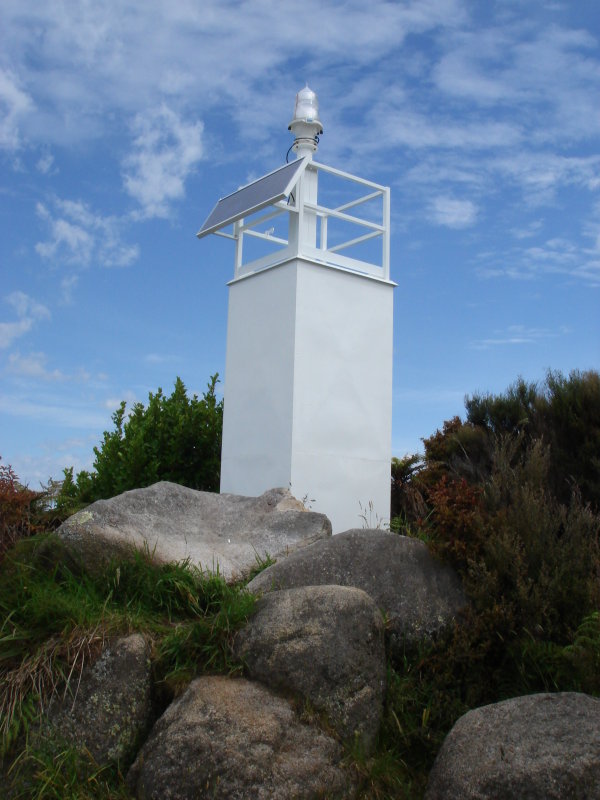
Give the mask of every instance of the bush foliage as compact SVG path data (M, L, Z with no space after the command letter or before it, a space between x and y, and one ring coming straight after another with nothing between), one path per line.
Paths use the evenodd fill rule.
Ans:
M466 400L467 420L455 417L426 440L424 457L406 457L392 466L393 505L398 511L391 528L423 539L440 559L451 562L460 574L470 605L460 625L422 652L392 666L382 751L407 764L412 786L399 796L420 797L428 770L445 735L459 715L474 707L537 691L580 691L600 695L600 379L597 372L573 373L567 378L551 372L541 387L519 380L502 395L476 395ZM388 771L383 796L393 796Z
M42 495L21 485L17 476L11 466L0 464L0 563L6 553L17 541L34 533L38 526L39 512L36 506Z
M81 471L74 480L72 468L66 468L61 492L58 498L58 508L66 514L95 500L109 498L128 490L145 487L162 480L178 483L197 490L214 491L219 490L223 402L216 399L216 388L218 377L215 373L211 378L206 391L200 399L195 395L190 399L180 378L176 379L173 392L168 398L160 389L154 394L150 392L147 406L136 402L127 417L125 400L112 415L114 426L113 431L105 431L101 445L94 448L95 458L93 472Z
M412 499L401 506L403 512L398 527L418 532L439 556L452 562L461 574L477 613L484 614L493 609L506 621L507 635L527 631L527 635L561 643L573 636L583 617L597 610L600 599L600 516L600 376L594 372L572 372L568 379L551 372L541 387L518 381L502 395L475 396L466 400L467 418L464 422L457 417L444 423L443 429L424 440L425 454L419 465L412 460L410 475L403 490Z
M577 487L584 501L600 511L600 373L593 371L583 372L573 371L568 378L557 372L549 372L543 385L528 384L521 378L502 395L476 395L466 400L467 422L455 433L463 445L463 468L469 458L475 459L473 464L488 470L491 465L489 459L494 439L504 434L520 435L520 448L515 454L516 458L534 441L542 441L548 448L548 469L546 478L551 492L561 503L569 503L573 487ZM469 431L474 439L469 441Z

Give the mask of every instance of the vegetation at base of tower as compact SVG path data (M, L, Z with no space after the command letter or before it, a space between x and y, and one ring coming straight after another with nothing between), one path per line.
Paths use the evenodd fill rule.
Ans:
M27 734L32 730L52 695L59 695L68 681L76 687L83 667L98 655L108 638L140 630L151 643L151 659L158 714L195 676L205 673L233 673L241 670L241 664L232 659L230 644L233 635L254 609L255 599L242 585L230 586L218 575L202 572L188 562L155 564L147 552L138 552L130 560L116 560L91 574L74 562L54 533L24 538L8 551L0 570L0 785L13 789L16 797L65 798L128 797L119 770L94 763L89 754L66 748L58 755L27 743Z
M422 799L428 774L443 739L459 716L472 707L538 691L580 691L600 697L600 378L597 372L571 373L568 378L552 372L539 387L519 380L502 395L476 395L466 401L466 420L454 418L424 441L425 456L408 456L393 462L394 531L423 539L439 559L452 563L460 574L471 605L460 621L442 637L388 664L384 719L375 752L368 758L356 748L348 750L347 759L360 777L359 797L365 800ZM141 552L133 563L114 563L95 578L76 570L53 535L39 533L49 512L43 498L23 487L9 467L0 471L0 529L4 559L0 566L0 708L5 769L21 754L8 779L24 788L21 797L130 799L121 774L66 748L57 758L21 745L23 733L34 724L44 699L61 688L72 670L96 653L107 636L139 629L151 638L153 670L165 704L196 672L236 670L228 648L230 636L251 611L254 602L242 586L228 587L218 578L198 574L188 563L156 566ZM125 417L112 434L105 434L108 462L112 444L126 440ZM72 474L75 490L69 488L62 499L84 502Z
M398 459L392 468L393 530L422 539L439 559L450 562L460 574L470 605L462 620L447 635L393 666L389 687L382 749L386 759L406 764L412 787L404 796L420 797L428 770L445 735L459 716L469 709L511 697L542 691L580 691L600 697L600 374L592 372L573 372L567 377L550 372L541 387L519 380L502 395L476 395L466 400L467 420L455 417L424 441L425 454ZM386 787L396 785L388 772Z
M63 518L95 500L109 498L128 490L145 487L162 480L177 483L197 490L214 491L219 490L223 403L216 398L217 373L211 377L206 391L200 399L195 394L190 400L182 380L177 378L171 396L165 396L160 387L155 394L150 393L147 406L136 402L127 416L124 400L112 416L114 427L113 431L105 431L101 445L94 448L95 458L92 472L82 471L74 478L72 468L65 468L61 491L57 498L57 509Z

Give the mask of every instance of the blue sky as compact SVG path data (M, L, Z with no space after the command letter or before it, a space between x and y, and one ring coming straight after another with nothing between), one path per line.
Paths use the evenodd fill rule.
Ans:
M463 412L465 394L502 391L518 377L540 381L548 370L598 369L600 362L600 8L594 0L536 2L440 0L306 2L154 0L38 3L31 0L3 0L0 10L0 454L33 489L68 465L86 469L119 401L144 401L160 386L169 394L176 376L199 395L214 372L224 375L228 281L233 275L232 243L212 236L199 242L194 235L219 197L286 162L295 93L307 82L318 93L324 129L317 160L392 187L392 275L395 291L393 454L412 452L447 419Z

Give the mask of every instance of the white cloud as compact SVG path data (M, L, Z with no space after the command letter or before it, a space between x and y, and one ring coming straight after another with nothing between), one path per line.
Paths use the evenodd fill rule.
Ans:
M56 368L51 370L47 365L48 357L44 352L32 352L23 356L19 351L9 354L7 369L8 373L22 379L28 379L41 380L45 382L69 382L86 383L90 381L91 375L86 369L80 368L73 373L67 374Z
M600 259L600 202L597 202L594 206L590 218L584 223L583 230L584 235L592 240L592 247L586 251Z
M600 288L600 258L596 257L587 259L573 269L572 274L575 277L582 280L586 283L593 287Z
M52 204L52 211L41 203L37 204L38 216L48 225L50 232L50 238L35 245L36 252L43 258L50 260L60 259L63 263L79 266L89 266L93 261L107 267L127 267L139 257L139 246L127 244L122 241L121 232L123 220L115 216L102 216L91 211L88 205L80 201L63 200L56 197Z
M523 142L523 131L517 123L491 120L470 119L466 118L459 123L436 114L415 112L408 103L406 108L395 109L388 107L381 108L375 113L376 127L372 134L377 136L380 146L391 147L403 146L422 150L430 148L445 150L487 150L512 147Z
M536 143L580 140L597 136L600 131L600 122L595 95L600 73L599 63L590 57L598 46L595 38L587 31L562 28L556 25L539 23L520 14L515 18L498 19L495 25L472 32L463 29L445 40L446 52L433 71L434 80L440 91L471 108L493 109L497 115L511 109L513 113L522 108L522 124Z
M73 301L73 293L76 286L79 281L79 276L75 275L70 275L63 278L60 283L62 296L61 300L64 305L70 305Z
M45 486L50 478L62 479L64 467L73 466L75 475L82 470L91 470L93 466L94 455L93 448L98 442L101 426L97 426L97 432L81 436L70 436L64 439L56 438L61 433L60 429L44 440L35 450L35 454L30 453L16 452L12 454L11 460L18 476L26 479L30 487ZM107 419L104 424L108 423Z
M194 84L194 76L187 72L177 69L167 69L161 78L159 86L161 92L168 96L179 96L186 92L192 92Z
M179 361L180 357L168 354L150 353L144 356L144 362L150 364L164 364L173 363Z
M539 219L531 222L526 225L518 227L512 229L511 232L516 238L520 240L533 237L541 231L543 227L543 221Z
M337 141L349 168L353 157L366 169L365 152L379 168L403 149L439 154L442 168L456 151L462 159L463 174L484 175L488 188L492 179L488 157L506 154L506 167L523 148L543 149L550 143L568 144L595 137L600 132L597 93L600 72L592 34L547 23L552 16L506 9L490 13L485 25L463 0L407 0L401 3L373 0L368 6L349 0L328 3L306 0L302 13L319 21L305 38L287 8L275 0L256 0L251 4L230 0L207 0L201 4L149 0L142 9L131 0L76 5L68 15L30 0L7 0L3 10L11 35L5 56L36 102L27 117L30 141L72 143L122 130L123 118L133 118L133 146L121 161L125 190L140 203L143 217L168 217L171 204L184 196L186 179L209 150L220 151L219 129L209 127L208 114L217 111L220 126L230 123L253 132L237 144L245 149L274 148L267 132L285 129L298 81L306 78L319 91L328 142ZM522 176L532 197L549 196L557 187L555 179L540 172ZM43 68L32 67L25 54L35 51ZM196 115L205 117L205 130Z
M43 204L37 203L38 216L47 222L50 228L51 238L45 242L38 242L35 246L36 252L43 258L52 260L59 256L68 263L88 265L91 257L94 239L92 235L81 226L74 223L63 217L54 217Z
M594 192L600 185L600 156L567 156L555 153L535 151L524 147L517 152L476 157L472 154L467 160L462 152L445 153L432 149L402 176L397 182L402 190L408 181L420 195L429 196L433 193L440 194L445 191L451 194L462 190L489 199L501 191L517 188L528 207L554 206L562 200L565 192L573 188ZM524 228L515 226L513 233Z
M566 267L576 262L579 256L578 248L570 241L558 237L547 240L542 246L533 246L525 250L525 256L534 262L551 264L557 267Z
M485 278L506 277L518 280L534 280L550 275L565 276L585 283L592 287L600 287L600 248L595 247L589 248L582 247L579 242L558 236L543 240L524 248L515 247L495 253L481 253L478 258L480 263L478 273Z
M468 227L476 223L477 215L477 208L474 203L468 200L461 200L451 197L436 197L430 206L430 217L432 221L440 225L456 229Z
M134 404L138 402L137 396L133 390L125 390L120 397L113 396L106 398L103 403L103 407L113 412L119 408L123 400L131 408Z
M504 330L495 331L492 337L479 340L471 343L472 349L484 350L493 347L501 346L534 345L544 340L557 338L569 334L569 329L563 325L557 330L553 330L542 328L529 327L522 325L513 325Z
M528 149L518 153L493 159L489 163L488 168L491 175L498 175L520 186L528 203L534 206L554 203L559 189L572 186L593 190L600 186L600 156L596 155L583 157L567 156L554 153L536 152Z
M45 442L35 455L15 452L11 459L16 474L26 481L30 488L37 489L45 486L50 478L62 479L65 466L73 466L75 475L83 469L91 470L93 458L93 446L96 440L87 441L75 438L62 441Z
M27 356L23 356L18 352L10 354L8 362L8 369L10 373L22 377L40 379L46 381L61 381L67 378L59 369L49 370L46 365L47 361L47 357L43 352L31 353Z
M32 328L33 320L29 318L25 318L14 322L0 322L0 348L6 348L10 346L14 340L20 337L26 333Z
M9 416L28 418L39 422L48 423L62 427L86 429L91 428L101 430L108 422L106 412L91 409L89 402L78 403L59 396L44 397L32 400L27 395L16 393L11 394L3 393L0 397L0 413L5 413Z
M40 303L21 291L14 291L7 296L6 300L15 310L19 317L29 316L35 320L42 319L50 319L50 313L46 306Z
M279 116L284 107L272 101L282 92L289 106L289 93L299 80L334 74L348 64L375 65L383 58L395 56L410 35L454 28L468 19L462 0L406 0L402 3L374 0L367 6L354 0L339 0L324 4L318 0L304 0L303 18L316 20L306 37L286 5L274 0L254 0L251 4L232 0L206 0L203 4L149 0L142 6L132 0L74 4L67 14L62 7L28 0L4 0L3 11L4 25L12 34L3 42L6 60L22 76L36 101L35 113L29 115L27 131L32 140L65 144L103 137L108 130L119 127L123 114L144 114L161 98L168 98L172 108L218 109L238 119L239 109L261 110L263 126ZM307 66L300 78L286 67L291 58ZM380 91L389 87L388 79L378 80Z
M47 153L40 157L36 164L36 169L41 173L45 175L55 175L58 171L54 166L54 155Z
M19 148L21 141L19 126L20 119L33 108L33 102L30 96L20 88L18 78L11 72L0 69L0 148L13 151Z
M50 318L50 313L46 306L39 303L26 294L20 291L15 291L8 295L5 299L13 308L17 316L17 320L12 322L0 322L0 348L7 348L18 338L22 336L31 330L36 322L41 320Z
M202 138L203 126L201 122L187 122L164 104L159 109L136 116L133 125L135 135L133 150L124 161L124 185L127 192L141 204L143 217L168 217L170 203L185 196L185 180L203 156Z
M485 189L486 177L485 173L470 162L466 164L462 153L456 157L447 153L442 157L431 154L425 157L419 158L418 162L408 170L399 183L401 185L406 181L428 188L444 185L458 185L474 190L480 191Z

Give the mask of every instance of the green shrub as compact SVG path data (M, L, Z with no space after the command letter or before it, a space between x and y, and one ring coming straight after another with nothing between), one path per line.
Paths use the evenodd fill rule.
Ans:
M493 438L505 434L519 434L523 449L536 440L541 440L550 447L548 481L553 495L562 503L568 503L573 488L578 487L584 501L591 503L594 508L600 509L600 374L595 371L572 371L568 378L557 372L549 371L543 385L527 384L521 378L502 395L476 395L466 400L467 424L486 433L493 447ZM465 450L465 462L474 459L474 452L468 446Z
M114 430L104 432L102 444L94 448L95 458L93 472L81 471L74 482L72 467L65 470L62 490L58 498L58 508L68 514L97 499L109 498L128 490L147 486L162 480L175 482L197 490L214 491L219 490L223 403L216 398L217 375L213 375L201 400L195 394L190 400L182 380L177 377L172 395L167 398L159 387L156 394L149 393L148 406L136 402L127 418L125 401L113 414Z

